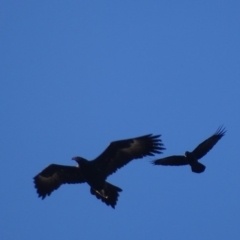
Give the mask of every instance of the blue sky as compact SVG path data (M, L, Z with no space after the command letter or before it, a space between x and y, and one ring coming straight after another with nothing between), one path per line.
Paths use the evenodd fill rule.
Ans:
M26 239L167 239L240 239L239 183L240 179L239 139L240 105L240 1L234 1L55 1L1 1L0 3L0 34L1 38L0 71L0 143L1 147L0 190L1 197L0 212L0 238L5 240ZM77 155L92 159L99 155L111 141L140 136L149 133L160 134L167 149L160 155L134 161L107 179L123 189L115 210L105 205L90 194L87 184L63 186L43 201L38 198L31 178L51 163L67 165L76 165L70 158ZM171 167L151 166L150 161L157 158L192 150L202 141L214 133L222 123L228 132L201 161L207 168L203 174L193 174L188 167Z

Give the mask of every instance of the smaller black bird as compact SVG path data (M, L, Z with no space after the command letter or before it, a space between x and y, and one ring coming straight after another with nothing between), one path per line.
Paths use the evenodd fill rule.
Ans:
M181 155L175 155L164 158L159 159L152 162L155 165L161 165L168 166L166 165L175 166L190 165L191 167L192 172L199 173L205 172L204 171L206 167L202 164L197 161L200 159L209 152L218 141L225 135L226 131L221 125L214 134L210 137L197 146L192 152L187 151L185 152L185 156Z

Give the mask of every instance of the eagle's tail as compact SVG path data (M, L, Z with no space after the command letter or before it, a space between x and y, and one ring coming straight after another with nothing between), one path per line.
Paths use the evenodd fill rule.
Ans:
M90 192L97 197L97 198L102 200L102 202L107 203L105 204L112 206L110 207L115 208L115 206L117 202L119 194L120 193L117 193L122 191L122 189L107 182L105 182L104 188L101 190L97 190L91 187Z

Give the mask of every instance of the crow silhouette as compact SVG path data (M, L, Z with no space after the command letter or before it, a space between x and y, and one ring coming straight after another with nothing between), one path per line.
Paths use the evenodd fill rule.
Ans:
M205 169L206 167L202 164L197 161L200 159L209 152L218 141L224 136L226 132L225 127L224 129L221 125L213 135L204 141L200 144L191 152L187 151L185 152L185 156L181 155L175 155L159 159L152 162L155 165L161 165L168 166L166 165L175 166L190 165L192 172L198 173L202 173Z

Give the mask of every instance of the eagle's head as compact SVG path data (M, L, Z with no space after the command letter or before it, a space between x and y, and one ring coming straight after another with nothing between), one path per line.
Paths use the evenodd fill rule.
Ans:
M73 160L77 162L79 166L89 161L87 161L87 160L81 157L77 156L73 157L72 156L72 160Z

